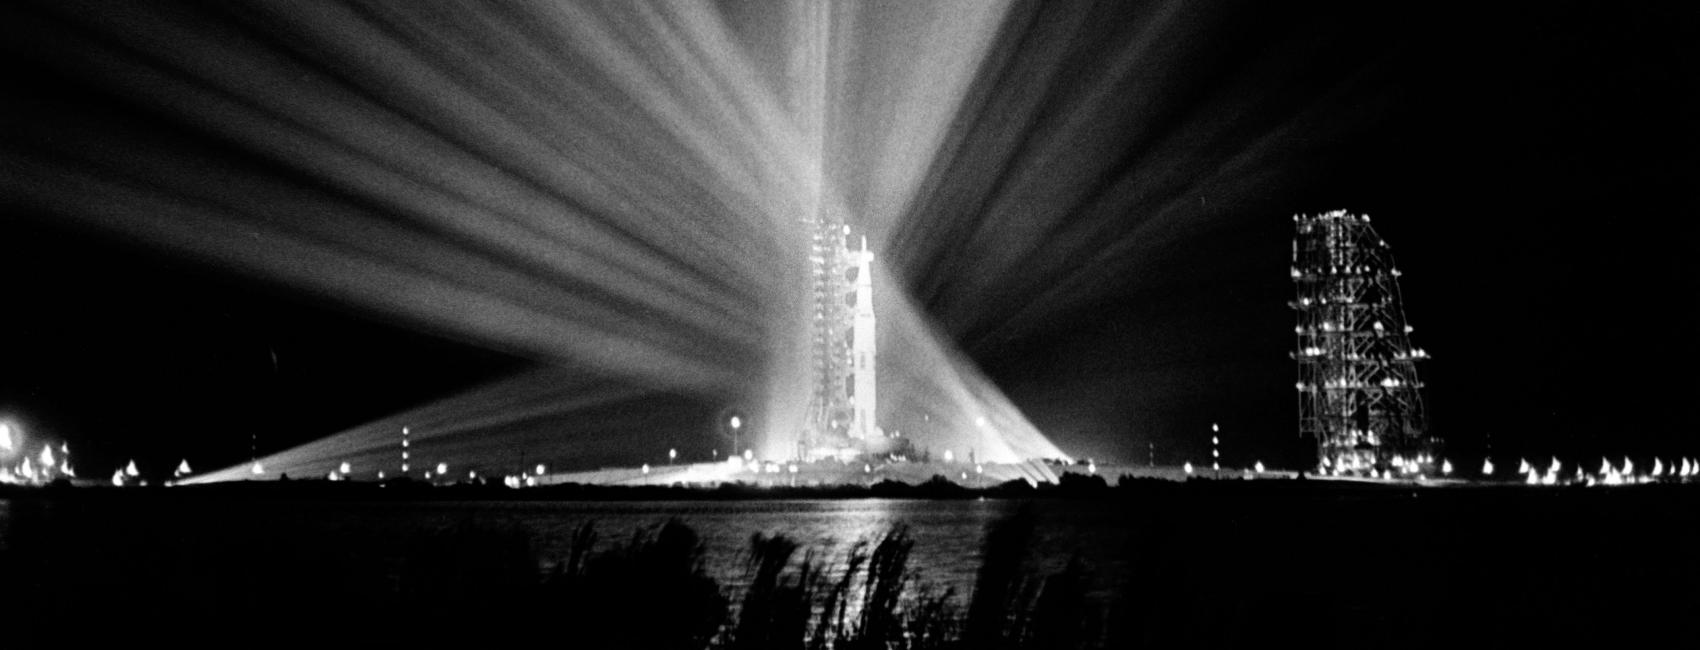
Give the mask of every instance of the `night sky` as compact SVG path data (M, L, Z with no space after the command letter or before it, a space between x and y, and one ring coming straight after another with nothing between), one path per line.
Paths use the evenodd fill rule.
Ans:
M1296 435L1290 265L1293 214L1343 209L1368 214L1397 257L1413 342L1434 356L1421 370L1433 429L1459 457L1478 457L1489 441L1497 454L1578 457L1700 454L1691 406L1700 384L1695 178L1700 178L1700 12L1687 3L1544 3L1440 13L1430 6L1314 7L1262 2L1017 4L1003 21L915 201L875 232L896 244L882 255L941 328L1067 453L1143 463L1150 443L1160 463L1206 458L1210 423L1221 423L1227 462L1309 466L1308 447ZM163 467L184 456L209 468L246 459L252 432L265 454L536 366L538 358L354 308L326 293L230 271L44 208L7 180L0 195L0 413L62 441L98 476L128 457ZM177 113L73 72L94 7L46 10L57 3L17 2L0 11L0 60L7 89L0 100L0 175L16 178L71 146L100 148L106 134L132 135L194 165L236 167L291 183L313 181ZM763 3L722 3L733 25L762 25ZM874 124L880 115L853 97L840 109L845 124ZM239 13L190 4L170 9L216 25ZM848 193L856 201L858 154L844 153ZM845 92L877 95L868 65ZM853 127L838 134L845 152L857 149Z

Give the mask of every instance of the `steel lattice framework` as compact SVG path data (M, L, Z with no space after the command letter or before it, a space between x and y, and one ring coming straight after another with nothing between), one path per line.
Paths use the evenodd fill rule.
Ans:
M851 263L844 244L849 228L838 221L824 219L811 223L813 228L810 258L812 281L811 391L807 427L799 454L827 439L843 437L853 413L849 395L851 359L851 302L845 298L854 286L846 279Z
M876 339L872 273L873 253L867 250L865 235L856 249L850 247L852 229L840 220L822 219L814 222L810 260L812 277L811 388L807 422L798 451L801 458L812 458L877 449L884 435L875 422L877 408Z
M1430 435L1415 362L1427 358L1426 352L1411 345L1397 279L1400 275L1387 242L1376 235L1368 216L1337 211L1316 215L1297 215L1291 275L1296 285L1297 299L1291 304L1298 316L1296 352L1301 435L1317 442L1320 470L1326 473L1386 476L1433 473L1438 441Z

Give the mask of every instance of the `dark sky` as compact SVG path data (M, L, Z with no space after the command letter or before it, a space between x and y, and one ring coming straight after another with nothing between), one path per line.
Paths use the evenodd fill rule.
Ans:
M1098 256L1071 277L1086 288L1052 301L1033 318L1013 308L984 309L983 297L955 292L951 238L913 263L920 292L983 365L1048 433L1082 452L1139 459L1147 441L1166 459L1205 458L1209 423L1220 421L1238 454L1303 460L1306 449L1295 437L1290 298L1291 214L1342 208L1370 214L1405 272L1402 285L1414 341L1435 356L1423 369L1433 429L1465 456L1491 443L1500 454L1694 453L1693 425L1683 408L1699 384L1685 368L1697 361L1694 266L1696 139L1696 12L1676 6L1605 10L1576 2L1443 14L1359 7L1340 12L1257 5L1210 16L1198 35L1174 46L1163 98L1144 104L1170 137L1189 141L1183 155L1153 160L1132 142L1121 165L1099 173L1114 180L1172 166L1187 170L1168 198L1119 198L1108 188L1093 198L1126 211L1078 211L1072 226L1112 233L1129 224L1155 225L1125 255ZM1292 127L1264 143L1274 153L1232 172L1219 173L1267 123ZM1029 287L1009 277L1000 305L1024 305L1056 295L1054 274ZM1171 211L1151 216L1152 203Z
M1700 12L1683 3L1541 3L1436 14L1430 6L1317 8L1255 2L1195 3L1161 21L1148 21L1153 4L1020 4L1007 20L919 200L894 235L905 244L889 257L923 306L1038 426L1072 454L1143 461L1149 442L1164 462L1204 456L1211 421L1223 424L1229 461L1309 462L1296 436L1290 266L1291 214L1339 209L1368 213L1397 256L1413 341L1435 357L1422 369L1433 427L1460 454L1478 454L1489 437L1501 454L1700 454L1690 405L1700 386L1696 207ZM263 453L328 434L529 366L521 357L358 313L322 295L250 279L93 230L0 195L0 411L63 440L100 472L131 456L166 465L187 454L217 465L246 458L249 430L261 432ZM0 47L6 90L0 102L0 174L17 174L60 130L83 124L175 142L212 164L266 165L160 105L146 105L48 64L79 53L50 35ZM1055 175L1023 180L1007 172L1104 83L1117 101L1092 115L1090 139ZM1050 205L1059 216L1023 230L1018 211L990 200L1065 180L1070 192ZM1100 70L1140 38L1155 44L1123 86ZM1011 270L987 270L987 252L1022 247ZM44 15L30 3L9 3L0 23ZM44 23L78 34L73 9Z

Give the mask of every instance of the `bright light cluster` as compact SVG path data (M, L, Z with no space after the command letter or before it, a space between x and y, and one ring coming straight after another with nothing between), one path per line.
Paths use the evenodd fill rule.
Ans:
M1360 475L1383 479L1412 478L1426 479L1437 461L1441 462L1440 473L1449 476L1453 470L1450 461L1437 458L1431 454L1421 453L1411 456L1395 455L1389 462L1390 467L1386 469L1378 469L1378 461L1371 452L1358 454L1342 454L1336 459L1332 460L1326 455L1321 459L1319 471L1326 476Z
M1621 464L1614 464L1608 459L1602 457L1599 469L1591 474L1578 465L1570 476L1562 476L1563 463L1555 457L1544 470L1529 463L1526 459L1520 461L1519 474L1523 475L1523 482L1528 485L1563 485L1614 486L1676 481L1683 482L1700 473L1700 462L1684 457L1668 464L1661 458L1655 457L1651 468L1643 472L1637 472L1633 460L1625 456ZM1490 475L1492 466L1490 462L1484 464L1484 475Z
M43 485L62 478L67 479L75 478L76 474L70 462L70 452L67 443L59 443L57 453L52 441L42 441L36 451L32 453L20 427L10 423L0 422L0 483L10 484Z

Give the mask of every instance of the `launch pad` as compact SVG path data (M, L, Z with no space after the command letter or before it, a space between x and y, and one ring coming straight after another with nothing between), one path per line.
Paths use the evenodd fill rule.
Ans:
M804 461L872 459L904 454L900 439L888 438L877 422L877 324L873 292L873 252L868 249L866 235L856 236L851 227L838 219L822 216L810 220L812 232L809 259L812 310L810 326L809 359L810 394L804 428L797 440L797 458Z

